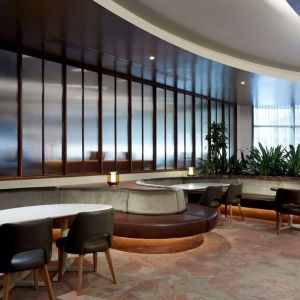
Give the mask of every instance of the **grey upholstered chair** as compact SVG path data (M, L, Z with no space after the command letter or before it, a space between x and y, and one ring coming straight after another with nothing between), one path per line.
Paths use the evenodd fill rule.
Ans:
M275 201L276 221L276 225L277 233L279 236L282 223L282 218L284 214L292 215L296 215L300 216L300 190L279 188L276 193Z
M238 206L240 215L242 220L244 220L244 217L241 205L241 200L243 185L242 183L238 183L236 184L230 184L228 188L224 194L221 200L221 203L225 205L225 215L227 218L227 208L229 205L229 210L230 222L232 222L232 205L236 205Z
M0 239L1 243L0 252L0 273L4 273L3 300L7 300L9 295L11 273L28 270L34 270L34 284L37 289L38 274L36 270L41 269L43 272L45 282L49 298L55 300L48 272L47 265L51 259L52 243L52 219L45 219L40 220L16 223L4 224L0 227Z
M97 270L97 252L105 252L106 257L113 279L114 283L116 283L116 278L113 267L109 250L112 244L114 224L114 212L113 208L108 210L88 212L84 212L77 214L71 226L67 236L59 239L56 242L59 252L58 260L59 276L60 281L62 277L63 257L63 252L79 255L78 280L77 293L80 294L82 283L83 261L84 255L88 253L93 253L94 269L95 273Z
M221 217L220 208L220 203L222 196L222 186L208 186L205 191L202 195L200 199L197 204L210 207L216 209L218 213L218 217L220 218Z

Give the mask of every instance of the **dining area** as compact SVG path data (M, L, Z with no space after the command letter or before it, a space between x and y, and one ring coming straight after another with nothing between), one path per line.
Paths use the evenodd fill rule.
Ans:
M117 283L116 277L110 253L110 249L112 245L114 222L114 211L111 205L95 204L52 204L48 205L41 205L21 207L0 210L0 238L1 242L0 255L0 273L3 280L3 286L1 295L3 300L9 300L9 291L21 281L21 285L28 284L36 289L39 287L39 274L41 271L45 287L49 299L56 299L52 285L63 280L63 276L68 270L68 254L78 255L77 279L77 285L75 288L79 297L82 287L84 264L84 255L91 253L93 256L93 272L97 272L97 252L104 252L111 274L113 283ZM53 219L60 224L60 236L56 239L55 243L58 254L58 259L55 267L47 268L51 260L53 241ZM27 282L28 271L32 271L33 275L33 282ZM69 227L68 220L72 218L72 222ZM26 283L22 282L25 277Z

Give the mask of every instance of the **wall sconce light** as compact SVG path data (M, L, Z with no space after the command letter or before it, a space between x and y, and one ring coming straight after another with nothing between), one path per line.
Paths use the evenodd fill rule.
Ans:
M193 167L189 167L188 169L187 176L195 176L195 168Z
M119 182L119 174L115 171L111 171L113 172L109 172L111 173L107 175L107 183L110 185L117 185Z

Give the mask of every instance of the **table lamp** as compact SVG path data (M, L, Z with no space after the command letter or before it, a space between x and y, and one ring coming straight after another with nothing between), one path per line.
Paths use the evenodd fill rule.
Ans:
M119 182L119 174L115 171L111 171L107 176L107 183L110 185L117 185Z
M188 167L187 177L188 176L195 176L195 168L193 167Z

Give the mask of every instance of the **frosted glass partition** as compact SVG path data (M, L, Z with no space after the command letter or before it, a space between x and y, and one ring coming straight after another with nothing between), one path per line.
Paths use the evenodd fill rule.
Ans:
M136 82L132 82L132 121L131 125L132 139L132 160L135 161L141 161L142 159L142 136L143 138L142 131L143 130L142 123L142 84Z
M177 169L181 169L185 167L185 103L184 94L178 93L177 96L177 146L178 156Z
M23 110L23 122L22 143L23 147L22 151L23 161L23 176L42 175L42 60L38 58L23 55L22 62L23 69L22 70L23 75L22 88Z
M174 132L174 110L175 106L174 99L174 92L167 90L166 93L166 168L169 169L173 169L174 167L174 155L175 151Z
M45 170L45 174L62 174L62 134L63 112L62 98L63 94L62 75L62 68L61 64L56 63L49 61L44 61L44 150Z
M117 137L117 160L120 161L124 161L124 160L128 161L128 80L117 78L116 81L116 110L117 116L116 114Z
M202 158L205 159L207 158L208 150L208 144L206 138L206 137L208 133L208 100L204 99L202 99Z
M211 114L210 119L211 117L211 123L216 122L217 122L217 112L216 105L216 101L211 101L210 106L211 104Z
M156 91L156 168L159 169L164 169L165 167L165 150L166 152L165 143L165 92L163 89L157 88Z
M221 123L223 121L222 114L222 103L218 101L217 103L216 101L216 107L217 107L216 111L217 113L217 117L216 121L217 123Z
M185 166L186 168L190 166L192 166L193 144L193 105L192 96L186 95L185 98L185 153L186 155L185 160L186 158Z
M16 53L4 50L0 50L0 133L0 176L17 176L18 159L17 157L18 151L18 107L17 94L18 90L17 69L17 55Z
M196 97L195 100L195 134L196 132L195 139L195 158L196 166L199 166L200 162L201 164L202 152L202 115L201 98Z
M98 149L99 141L99 119L98 115L99 109L99 97L98 78L98 74L95 72L85 70L84 75L84 161L85 163L84 168L85 172L100 172L99 163L99 153Z
M67 173L78 173L82 172L83 147L82 126L82 108L83 103L82 94L82 70L71 66L67 66L66 96L67 108Z
M144 113L143 120L144 122L143 127L144 131L143 136L143 142L144 150L143 148L144 168L146 170L151 170L153 167L153 87L152 87L148 85L144 85L143 88L143 109L144 107L143 115Z
M105 75L103 75L102 78L102 140L103 161L110 160L115 160L115 99L114 95L115 91L114 84L114 77Z

